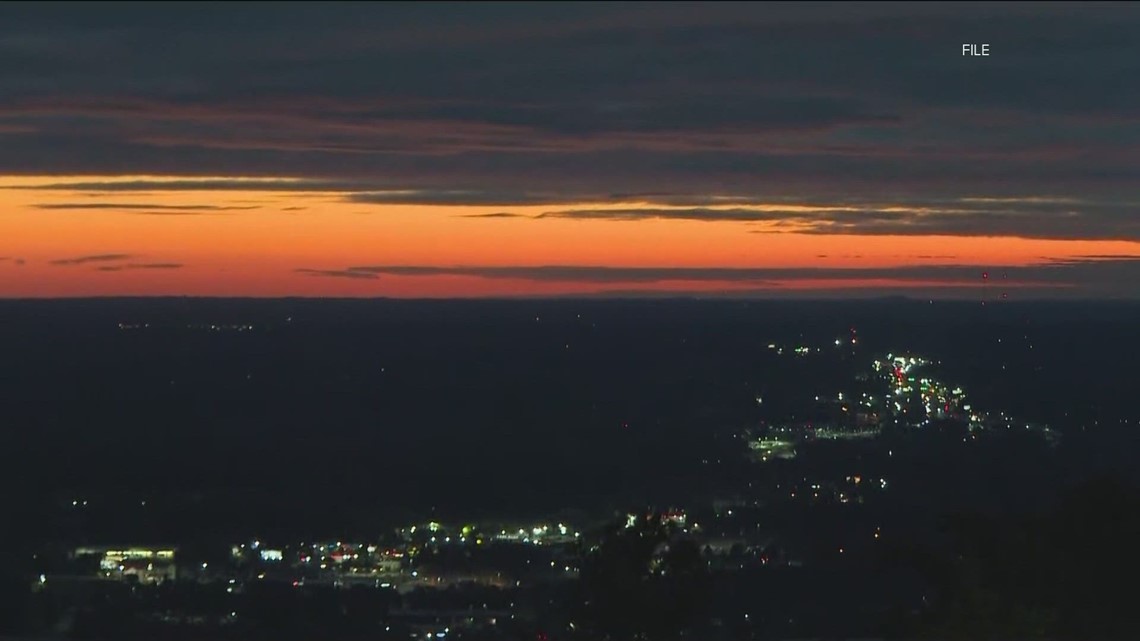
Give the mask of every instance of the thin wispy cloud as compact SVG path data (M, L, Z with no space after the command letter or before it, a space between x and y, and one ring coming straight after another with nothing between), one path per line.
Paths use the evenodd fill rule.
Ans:
M139 270L172 270L184 268L184 265L179 263L130 263L123 265L107 265L96 267L96 271L110 272Z
M31 205L33 208L43 210L114 210L135 212L142 211L147 213L188 214L233 211L254 210L261 207L254 205L175 205L136 203L116 203L94 202L92 203L48 203Z
M533 218L525 214L514 213L510 212L494 212L492 213L470 214L463 214L458 217L469 218L501 219L508 218Z
M98 254L51 260L48 264L60 266L71 266L84 265L94 263L101 263L114 262L126 260L134 257L130 254L116 253L114 254Z
M294 272L307 276L318 277L339 278L357 280L375 280L379 278L377 273L366 271L359 271L352 268L343 270L329 269L320 269L298 268Z

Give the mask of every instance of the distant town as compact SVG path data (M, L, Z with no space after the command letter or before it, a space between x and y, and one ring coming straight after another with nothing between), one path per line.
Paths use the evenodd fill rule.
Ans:
M32 588L44 605L47 627L65 635L98 635L101 626L129 626L139 634L188 629L224 635L265 626L267 616L282 608L313 608L330 594L373 594L364 601L374 604L353 625L385 638L428 639L533 638L588 639L589 629L573 619L589 609L589 597L578 596L585 610L543 608L542 595L582 594L581 587L623 536L652 541L641 571L662 581L672 570L671 550L693 549L689 572L760 577L779 568L832 567L846 557L868 559L877 546L893 537L892 526L873 508L905 481L892 475L879 461L905 457L915 438L927 433L982 448L991 436L1019 431L1055 448L1060 441L1054 429L973 405L962 387L939 378L938 363L920 355L892 353L870 358L845 388L814 398L784 420L760 419L739 429L738 461L771 468L736 489L696 503L639 507L574 523L565 520L465 521L429 520L399 527L366 540L264 540L252 532L223 551L185 553L180 542L160 544L120 541L47 548L35 555L40 570ZM841 530L804 536L785 529L771 515L784 509L845 510L868 508L867 518L849 518ZM831 368L833 360L861 357L855 328L849 335L820 345L767 345L779 358L820 358L815 367ZM705 639L740 633L739 626L772 629L772 614L757 612L731 624L715 617ZM817 448L837 448L838 455L827 466L801 465ZM245 331L249 325L204 325L191 328L212 331ZM79 496L62 507L79 512L96 508ZM348 621L356 615L344 608L331 616ZM772 404L761 395L755 395L757 412ZM789 632L796 630L794 617L786 621Z

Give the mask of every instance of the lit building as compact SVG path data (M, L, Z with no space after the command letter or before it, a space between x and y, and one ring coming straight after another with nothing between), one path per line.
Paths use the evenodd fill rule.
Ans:
M175 562L176 548L167 546L151 547L139 546L117 547L78 547L72 554L72 558L99 557L98 573L100 577L125 581L135 580L145 584L156 584L174 580L177 574Z

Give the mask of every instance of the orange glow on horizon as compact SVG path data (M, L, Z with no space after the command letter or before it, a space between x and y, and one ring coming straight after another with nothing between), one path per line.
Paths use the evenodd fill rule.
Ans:
M605 291L702 291L755 290L759 286L750 282L679 281L590 283L475 278L470 276L380 276L376 278L341 278L297 273L299 269L338 271L355 266L562 266L730 268L878 268L923 265L984 265L995 268L1042 264L1054 259L1099 255L1140 256L1140 243L1121 240L1045 240L1010 237L876 236L749 232L776 229L771 223L661 219L624 220L532 218L550 210L663 207L641 203L587 203L529 206L361 204L347 201L343 192L280 190L289 179L250 180L250 189L121 191L26 188L73 182L130 182L140 177L0 177L0 257L0 297L149 295L242 296L354 296L430 297L587 294ZM774 289L896 287L893 280L783 280ZM958 282L911 282L904 286L961 286ZM105 258L61 266L52 261L101 256ZM516 217L485 217L507 211Z

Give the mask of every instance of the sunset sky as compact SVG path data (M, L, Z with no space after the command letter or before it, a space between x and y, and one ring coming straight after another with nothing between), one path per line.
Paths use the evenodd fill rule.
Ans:
M400 297L605 295L853 296L902 294L925 298L1140 297L1140 5L926 4L326 4L0 5L0 298L142 295ZM963 57L962 43L990 43L990 57Z

